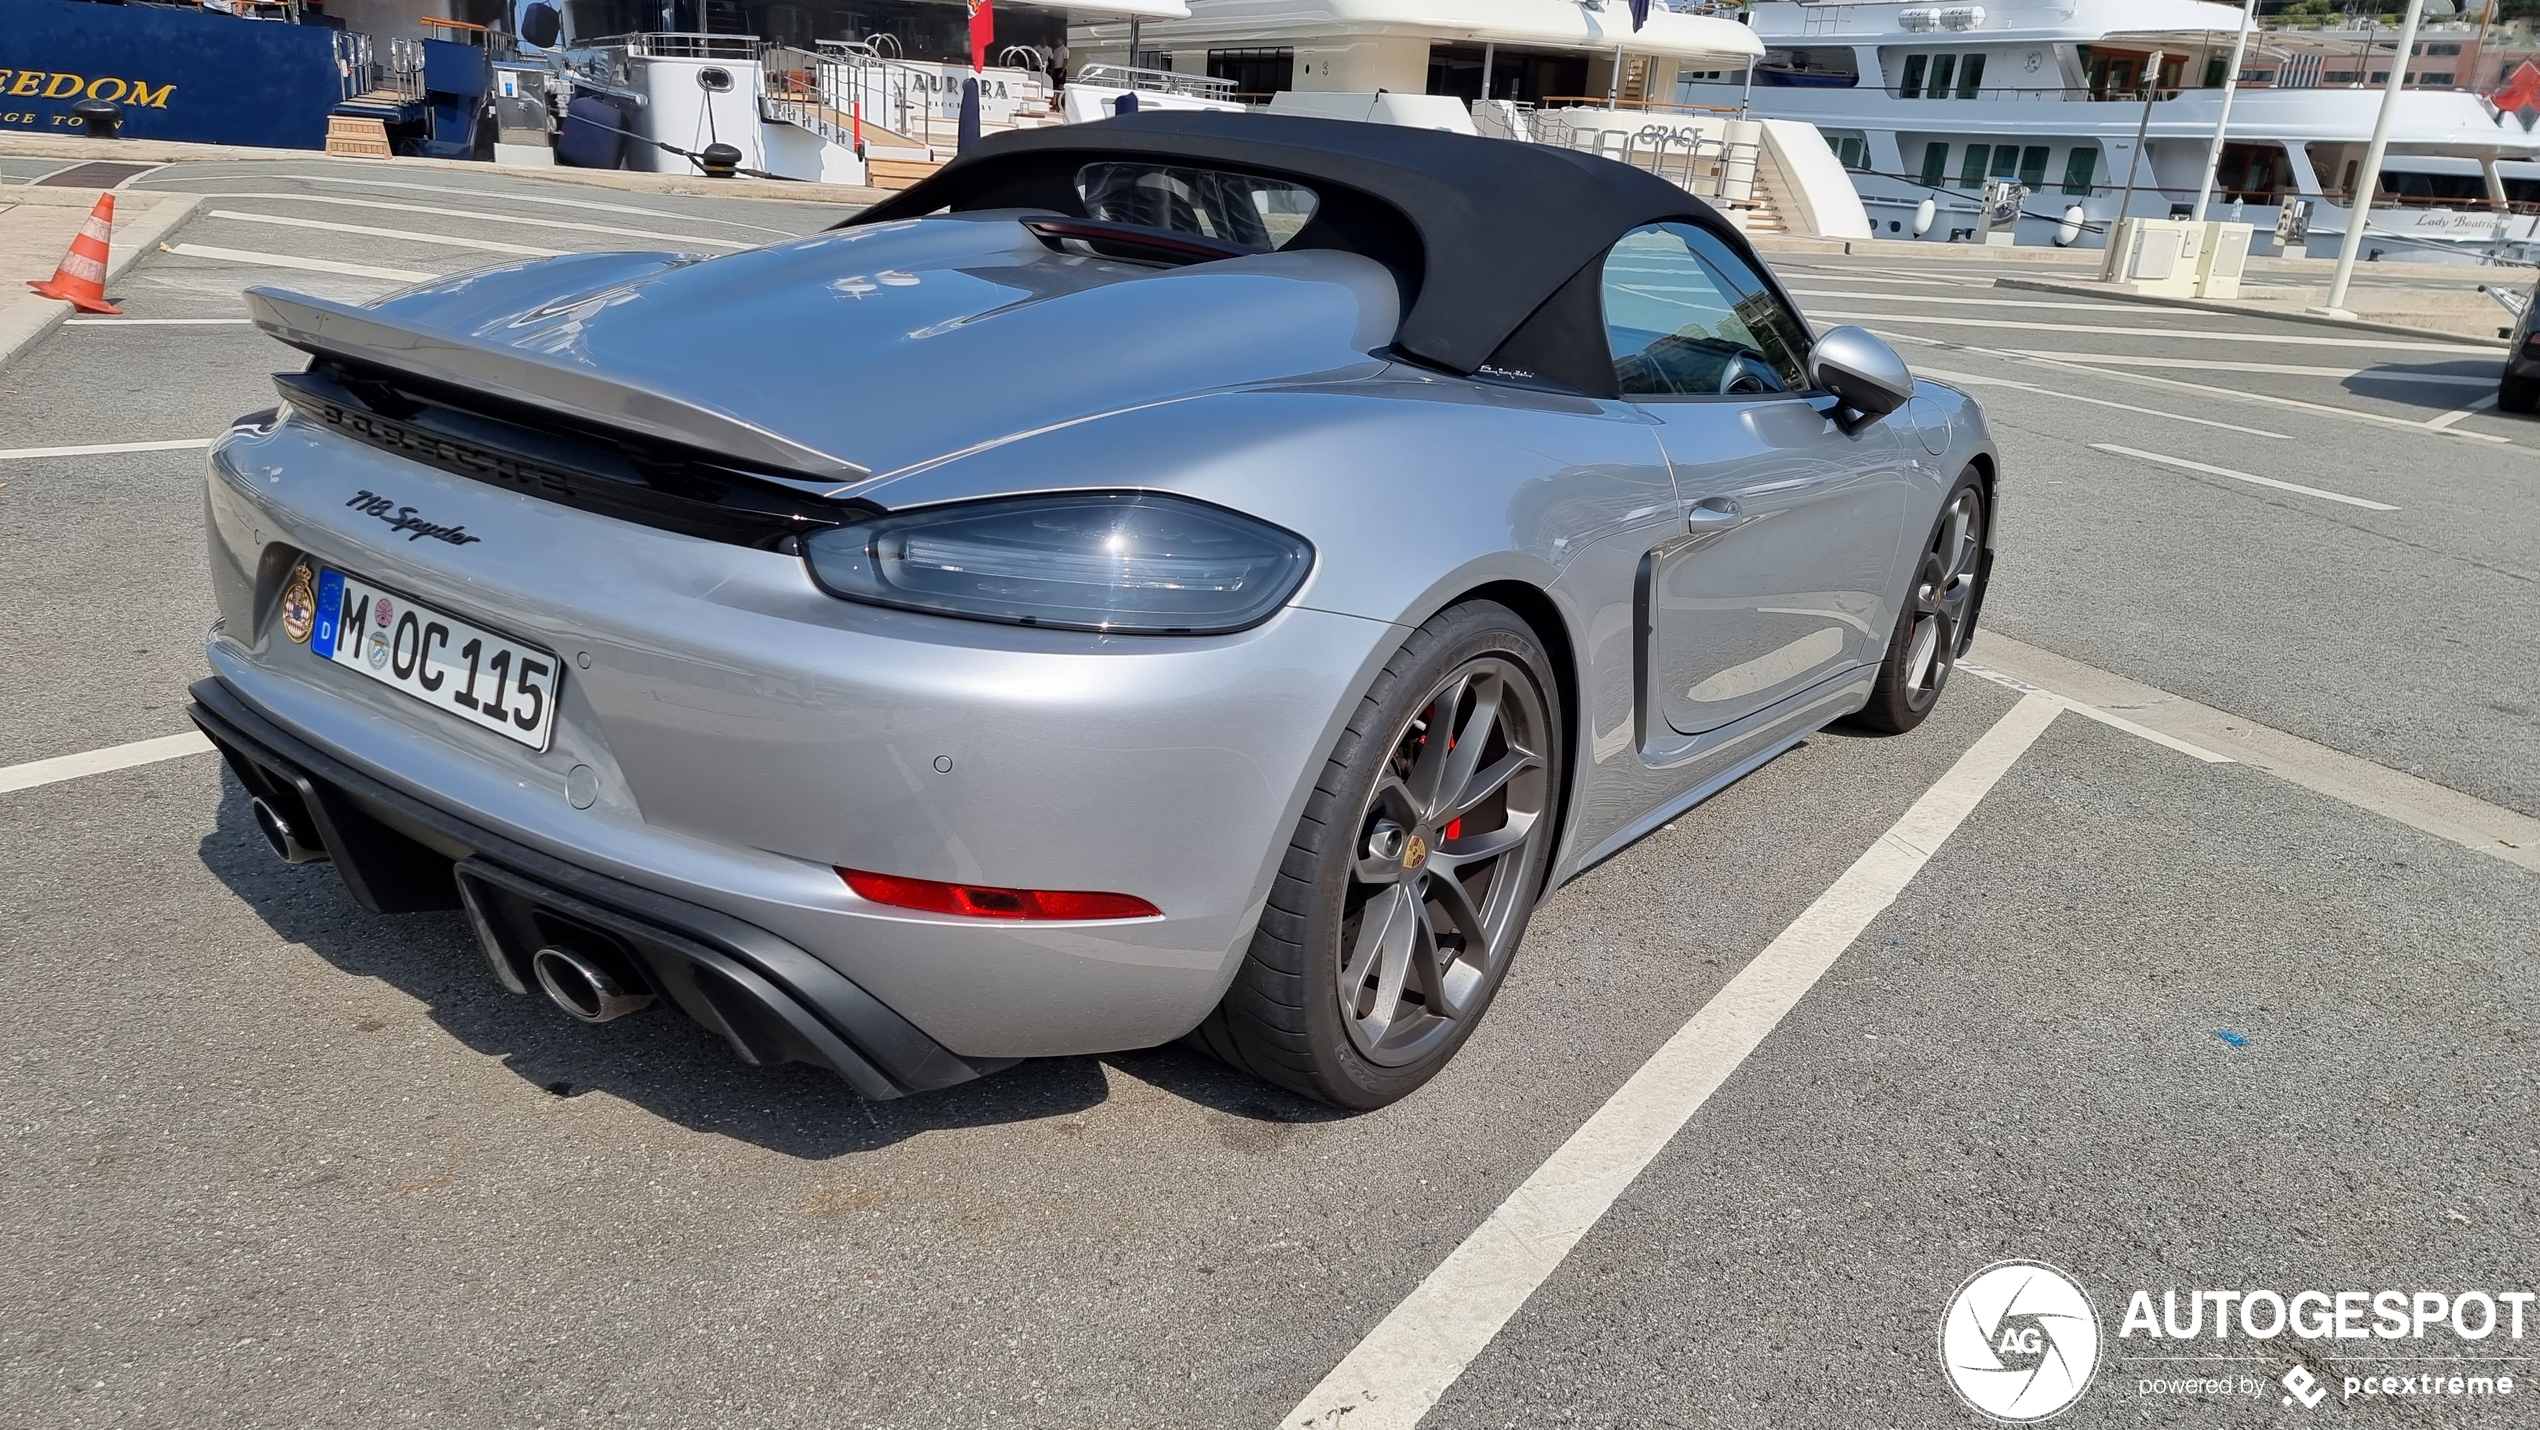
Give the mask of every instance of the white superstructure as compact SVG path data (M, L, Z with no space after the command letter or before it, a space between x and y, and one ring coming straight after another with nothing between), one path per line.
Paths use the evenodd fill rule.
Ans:
M2081 209L2080 243L2097 247L2118 211L2161 218L2196 200L2223 102L2222 83L2242 9L2198 0L1996 0L1982 5L1764 1L1752 19L1767 52L1749 86L1743 69L1680 76L1672 101L1812 122L1846 162L1880 237L1967 237L1988 180L2015 180L2030 189L2018 242L2053 243L2071 208ZM2381 101L2393 34L2363 30L2260 30L2243 65L2209 218L2238 218L2271 232L2285 203L2311 201L2313 248L2343 234L2356 175ZM2540 135L2466 90L2411 87L2399 97L2381 194L2365 234L2367 257L2527 256L2540 233ZM2455 45L2466 32L2428 30L2420 44ZM1928 231L1917 234L1919 210L1934 202Z
M1635 32L1627 0L1188 0L1189 19L1141 24L1134 40L1141 64L1197 73L1232 72L1252 83L1245 92L1265 100L1276 91L1454 93L1463 99L1570 100L1603 96L1615 85L1618 50L1635 86L1647 83L1652 62L1740 66L1762 51L1752 30L1710 6L1652 0L1647 24ZM1134 37L1127 23L1074 25L1072 45L1081 57L1125 62Z

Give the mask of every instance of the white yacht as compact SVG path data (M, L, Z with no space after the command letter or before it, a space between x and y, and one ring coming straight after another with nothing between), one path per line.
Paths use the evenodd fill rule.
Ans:
M2197 199L2242 8L2199 0L1993 0L1986 4L1836 0L1654 0L1646 27L1633 31L1627 0L1186 0L1190 18L1127 23L1079 20L1071 29L1077 55L1224 82L1256 102L1284 90L1425 93L1546 110L1609 109L1659 122L1717 113L1815 126L1849 171L1877 236L1944 242L1973 236L1989 181L2012 180L2030 191L2014 241L2101 246L2118 211L2162 218ZM2211 216L2256 223L2265 244L2286 202L2309 202L2312 249L2336 243L2379 105L2394 32L2387 26L2322 30L2261 28L2243 61ZM2474 92L2430 85L2404 91L2364 252L2386 258L2540 256L2540 141L2523 114L2502 114ZM2424 54L2458 53L2468 30L2432 28L2419 43ZM1751 70L1738 49L1764 48Z
M2240 6L2191 0L1994 0L1990 4L1850 3L1846 0L1762 0L1751 15L1767 54L1753 71L1680 72L1673 103L1734 108L1816 124L1847 165L1880 237L1968 238L1988 180L2013 180L2030 190L2017 242L2099 244L2118 213L2163 218L2196 201L2224 100L2223 82L2241 20ZM2256 222L2265 237L2288 202L2311 202L2311 248L2340 240L2390 64L2393 27L2377 31L2260 29L2243 60L2209 217ZM2364 252L2388 260L2532 255L2540 211L2540 141L2525 115L2502 113L2474 92L2414 86L2402 92ZM2458 53L2464 30L2424 32L2418 53Z

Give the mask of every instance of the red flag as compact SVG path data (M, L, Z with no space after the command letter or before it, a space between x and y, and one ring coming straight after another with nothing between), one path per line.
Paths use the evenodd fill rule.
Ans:
M984 70L986 57L993 38L993 24L990 0L968 0L968 22L971 54L974 71Z
M2499 112L2510 114L2540 107L2540 69L2526 59L2511 76L2506 86L2490 98Z

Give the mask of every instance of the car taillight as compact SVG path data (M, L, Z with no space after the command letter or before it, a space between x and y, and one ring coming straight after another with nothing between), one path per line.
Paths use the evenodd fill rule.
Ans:
M1143 898L1117 893L1015 889L941 882L839 868L838 872L857 896L884 905L950 915L1009 920L1101 920L1161 917L1161 911Z

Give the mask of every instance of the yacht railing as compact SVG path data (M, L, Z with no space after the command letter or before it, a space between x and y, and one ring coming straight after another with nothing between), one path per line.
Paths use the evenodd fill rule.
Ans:
M878 35L862 41L820 40L813 49L770 44L758 51L763 77L761 110L763 118L796 125L840 145L851 144L859 111L870 142L912 141L930 148L958 143L960 89L943 71L884 54L880 42L891 37ZM1036 107L1047 110L1049 91L1045 78L1032 69L1021 68L989 70L984 77L1003 87L1002 104L1010 103L1018 114L1030 116Z
M1172 71L1103 63L1089 64L1070 76L1071 81L1094 87L1171 94L1216 101L1232 102L1238 98L1236 81Z
M843 111L831 102L831 96L851 89L828 72L838 62L829 54L771 43L760 50L761 82L760 107L762 120L794 125L842 147L851 147L858 139L852 108Z
M1753 201L1762 149L1758 142L1728 139L1724 134L1693 126L1650 123L1635 129L1603 123L1600 115L1538 109L1520 113L1524 133L1534 142L1617 160L1671 181L1695 196L1736 205Z
M425 93L424 80L425 56L421 40L408 37L392 37L389 41L388 61L379 73L378 88L418 100Z
M1984 100L2022 102L2079 102L2141 104L2147 97L2143 90L2105 87L1982 87L1972 92L1952 87L1936 92L1928 88L1909 91L1900 86L1857 86L1840 88L1828 86L1824 92L1853 93L1865 91L1900 101L1935 103ZM2380 91L2384 85L2356 83L2293 85L2244 81L2236 87L2243 94L2281 90L2306 94L2320 91L2355 90ZM2169 86L2163 86L2149 97L2158 102L2173 101L2187 95L2206 93L2220 96L2221 86ZM2407 88L2410 93L2476 92L2472 86L2411 84Z
M334 59L339 75L339 90L341 99L351 100L371 91L376 81L373 41L368 34L349 31L335 31L332 36Z
M761 44L757 37L748 35L683 32L638 32L588 42L592 45L620 47L630 56L653 58L755 60Z
M1744 117L1739 105L1717 106L1689 104L1678 101L1618 98L1610 101L1604 96L1570 96L1552 95L1535 102L1537 107L1567 105L1608 109L1630 109L1661 113L1682 113L1690 115L1706 115L1713 114Z

